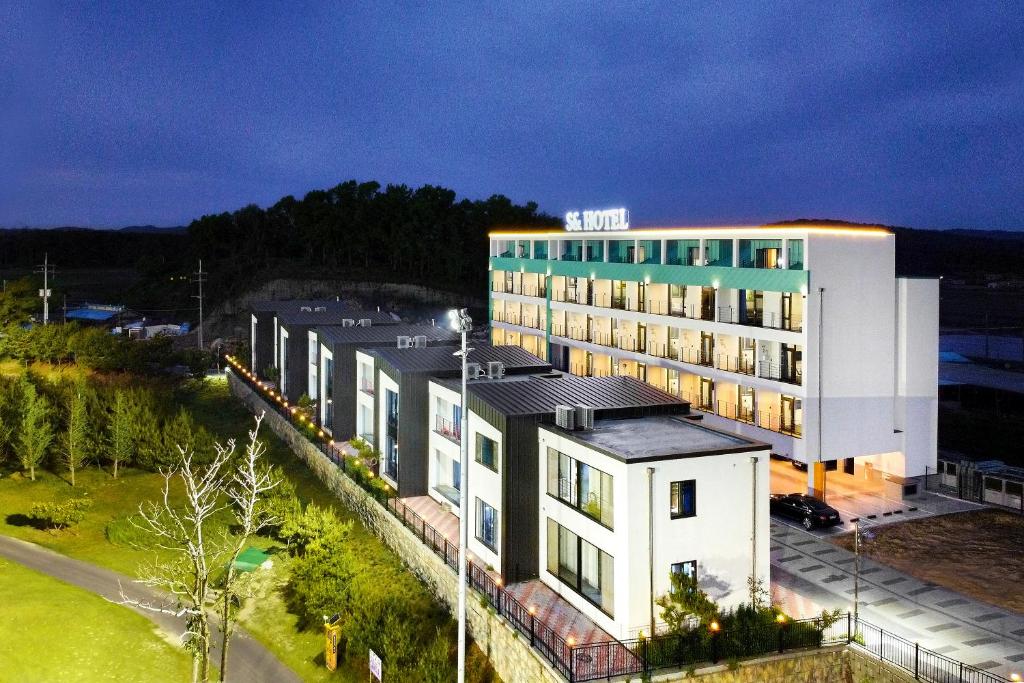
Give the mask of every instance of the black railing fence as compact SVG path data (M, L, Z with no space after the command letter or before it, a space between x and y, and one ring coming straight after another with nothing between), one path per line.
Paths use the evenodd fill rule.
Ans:
M716 633L702 628L686 634L661 634L653 637L578 644L559 635L536 614L536 610L525 606L484 568L471 561L467 563L467 585L478 591L493 609L512 626L570 683L585 682L736 659L837 645L854 645L876 658L900 668L929 683L1007 683L1008 679L943 656L866 622L853 620L851 614L828 623L819 618L795 620L754 628L724 629ZM265 404L290 422L347 475L353 476L348 460L353 458L279 395L236 359L227 356L236 377L263 398ZM395 495L382 498L379 490L367 486L365 479L352 479L375 497L454 572L459 572L459 548Z

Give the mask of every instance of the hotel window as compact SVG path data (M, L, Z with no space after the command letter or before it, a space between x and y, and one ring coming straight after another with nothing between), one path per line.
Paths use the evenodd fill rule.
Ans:
M700 245L699 240L667 240L666 245L666 263L672 265L700 265L699 261Z
M582 240L562 240L562 247L561 260L566 261L580 261L582 253Z
M777 239L761 239L757 240L741 239L739 243L740 253L740 267L750 268L773 269L779 268L782 255L782 241Z
M333 357L325 357L324 371L325 375L323 379L324 385L323 399L325 407L323 413L323 426L329 430L333 427Z
M602 262L604 259L604 244L603 240L586 240L586 260L590 262Z
M636 262L646 264L661 264L661 240L640 240L638 243L638 258Z
M497 533L498 525L497 521L498 513L493 507L484 502L480 499L476 497L476 539L492 550L495 550L497 546Z
M538 240L533 242L533 258L536 259L544 260L548 259L548 244L547 240Z
M529 240L519 240L516 245L516 258L530 258L530 246L531 244Z
M510 257L514 256L513 249L515 244L515 240L499 240L498 243L499 257Z
M676 481L670 484L670 513L672 519L692 517L696 515L696 507L695 480Z
M608 240L608 263L634 263L635 252L635 244L634 240Z
M482 434L476 433L476 453L475 458L476 462L481 464L490 469L496 471L498 470L498 447L496 442Z
M606 473L556 450L548 447L547 477L548 481L548 493L587 516L609 528L613 528L613 477Z
M802 270L804 266L803 250L804 242L802 239L789 239L787 246L787 256L785 266L787 269L798 270Z
M613 617L614 583L614 558L595 546L549 518L547 522L547 568L550 573L569 586L608 615Z
M732 267L733 263L733 240L729 239L708 239L705 244L705 265L712 266L717 266Z

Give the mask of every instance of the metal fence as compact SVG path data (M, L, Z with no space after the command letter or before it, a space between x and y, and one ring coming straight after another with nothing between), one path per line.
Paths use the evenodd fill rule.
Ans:
M579 644L569 642L518 600L485 569L470 560L467 564L467 584L478 591L495 611L518 631L569 683L579 683L730 660L838 645L852 645L885 662L900 668L928 683L1008 683L1006 679L931 651L862 620L855 622L850 615L826 622L819 618L719 631L700 629L684 634L665 634L652 637ZM264 402L307 436L316 447L348 474L349 456L332 441L325 441L322 433L302 415L230 355L227 361L236 368L235 377L265 397ZM399 498L390 497L381 501L386 509L399 520L457 574L459 566L459 548ZM379 496L379 490L367 489L374 497Z

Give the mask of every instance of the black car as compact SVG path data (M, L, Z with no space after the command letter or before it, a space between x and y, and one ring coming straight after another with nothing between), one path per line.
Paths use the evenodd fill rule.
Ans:
M815 527L824 528L841 524L841 520L838 511L820 500L808 495L795 493L791 494L772 494L770 498L770 513L799 520L804 528L809 530Z

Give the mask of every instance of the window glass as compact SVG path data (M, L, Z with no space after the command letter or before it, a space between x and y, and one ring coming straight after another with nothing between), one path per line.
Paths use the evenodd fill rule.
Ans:
M695 516L696 512L695 480L688 480L684 481L672 482L670 486L670 512L673 519L677 518L690 517Z
M479 433L476 436L476 461L490 469L497 471L498 466L497 443L491 439Z
M575 590L606 613L612 616L614 596L614 558L586 540L558 524L549 518L547 522L548 537L547 544L547 570Z
M476 538L485 545L492 549L496 548L497 538L497 513L495 509L477 497L476 502Z
M590 262L600 262L604 260L604 244L603 240L586 240L586 260Z
M574 459L552 448L548 448L547 490L550 495L575 508L584 514L611 528L613 524L613 477L605 472Z
M733 241L729 239L708 239L705 244L705 257L706 265L731 267L733 264Z
M803 247L804 243L802 239L789 239L787 246L787 252L786 268L796 270L802 270L804 265L803 260Z
M545 260L548 258L548 244L547 240L538 240L533 242L533 258Z

